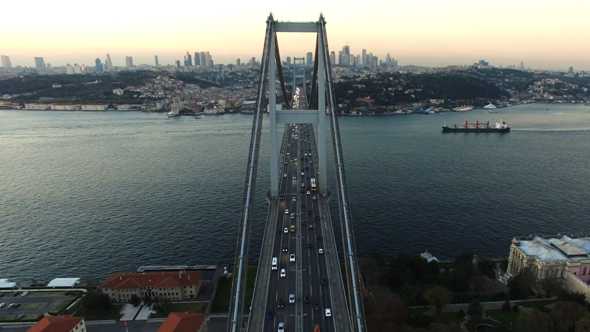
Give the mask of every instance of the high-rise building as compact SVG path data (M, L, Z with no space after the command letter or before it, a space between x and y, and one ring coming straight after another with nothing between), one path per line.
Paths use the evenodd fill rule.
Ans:
M1 61L4 68L12 68L11 62L9 57L5 55L2 55L1 57Z
M361 63L362 61L361 67L365 67L367 64L367 53L366 49L363 49L362 52L362 56Z
M43 57L35 57L34 59L37 70L40 70L45 69L45 65Z
M249 66L253 68L256 66L256 62L255 57L252 57L249 63Z
M333 51L331 51L330 56L330 63L331 65L335 65L336 64L335 61L335 52Z
M155 67L159 67L159 64L158 55L155 55Z
M287 68L290 68L291 66L291 57L287 57L286 60L286 64Z
M201 52L200 55L200 63L202 67L206 67L208 62L207 61L206 53L205 52Z
M307 64L310 65L313 63L313 56L312 52L308 52L306 55L307 59Z
M75 63L73 68L74 70L74 74L82 74L82 69L80 65L76 64Z
M338 64L341 65L343 64L343 51L339 51L338 56Z
M107 58L105 63L106 67L105 69L108 71L110 71L114 69L111 58L110 59L110 54L106 54L106 56Z
M239 57L236 61L236 66L239 67L241 66L241 62Z
M385 61L387 65L391 65L391 61L392 61L391 57L389 53L386 54L386 59Z
M132 68L133 66L133 61L132 56L126 56L126 67L128 68Z
M346 46L343 46L342 50L344 55L350 55L350 46L348 45L344 45Z
M199 52L195 52L194 57L194 65L196 66L200 66L201 64L200 60L200 56Z
M98 58L96 58L95 61L95 72L102 72L103 70L103 66L100 59Z
M206 60L205 62L205 66L209 68L213 67L213 63L212 58L208 51L205 52L205 56Z
M185 55L184 62L184 66L187 67L191 67L192 65L192 57L191 55L187 50Z
M68 63L66 67L66 74L70 75L74 74L74 70L73 66L72 66Z
M181 68L181 65L180 60L176 60L175 63L177 68Z

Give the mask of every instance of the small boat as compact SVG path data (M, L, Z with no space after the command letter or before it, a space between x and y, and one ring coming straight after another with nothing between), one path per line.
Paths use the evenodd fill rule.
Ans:
M173 117L180 116L179 112L177 111L179 110L171 110L171 111L166 113L166 114L168 118Z
M469 111L473 109L473 106L469 106L463 105L462 106L453 108L452 110L456 112L460 112Z
M201 116L197 116L194 118L198 119L201 119Z
M485 108L483 109L496 109L496 106L492 103L491 102L483 107Z

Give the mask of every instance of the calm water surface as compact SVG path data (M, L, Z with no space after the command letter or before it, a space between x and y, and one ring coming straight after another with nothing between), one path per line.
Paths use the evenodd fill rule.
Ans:
M134 271L140 265L229 263L234 259L252 117L240 114L166 120L163 114L100 112L92 113L64 112L0 111L0 277L21 280L79 276L106 277L109 273ZM590 170L588 166L590 142L590 107L540 104L501 109L498 114L489 114L485 110L429 115L403 115L379 117L341 117L340 124L358 250L361 257L377 250L387 257L402 252L417 254L427 249L439 258L450 258L463 249L484 256L507 256L511 238L520 234L589 233ZM251 245L251 259L257 261L267 208L264 196L269 186L268 125L266 121L259 171L256 218ZM478 121L498 121L501 117L514 129L508 134L441 134L441 125ZM335 188L331 158L328 165L330 188ZM332 200L332 217L338 216L336 200Z

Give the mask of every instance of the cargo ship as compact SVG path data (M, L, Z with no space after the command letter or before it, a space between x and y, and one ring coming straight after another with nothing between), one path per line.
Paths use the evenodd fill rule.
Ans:
M452 127L450 127L445 124L442 128L443 133L450 132L496 132L505 133L510 131L510 127L508 127L504 121L500 120L501 121L496 123L495 127L490 127L489 122L479 124L479 121L475 123L471 123L465 122L464 126L457 126L456 124Z

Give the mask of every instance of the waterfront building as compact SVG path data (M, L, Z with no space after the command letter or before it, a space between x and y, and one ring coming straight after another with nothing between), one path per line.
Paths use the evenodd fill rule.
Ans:
M3 67L8 69L12 68L11 62L9 57L5 55L1 55L1 59L2 65Z
M159 67L158 55L155 55L155 67Z
M114 67L112 63L112 61L110 57L110 54L106 54L107 59L106 60L105 65L106 63L106 68L104 68L108 71L110 71L114 69Z
M140 299L146 296L154 298L157 297L160 301L165 300L174 301L195 299L201 287L202 275L200 271L180 271L176 272L162 272L115 274L110 275L109 277L101 287L102 292L107 294L112 301L120 303L130 301L132 295L137 295Z
M45 316L38 322L26 331L29 332L86 332L85 322L83 317L71 317L67 315L62 316Z
M103 66L101 60L98 58L96 58L95 61L95 72L102 72L103 70Z
M191 312L179 313L171 312L163 323L158 330L158 332L207 332L207 327L206 314L193 313Z
M313 64L313 56L312 52L308 52L306 55L307 60L307 64L309 65Z
M510 253L507 273L513 277L527 268L536 278L538 282L546 278L556 278L568 291L585 293L587 299L590 298L590 236L577 236L557 235L548 237L540 236L526 236L514 238L510 247Z
M34 59L37 70L41 70L45 69L45 65L43 57L35 57Z
M107 109L108 108L108 104L85 104L81 105L81 110L86 111L103 111Z
M132 68L133 66L133 61L132 56L126 56L126 67L128 68Z
M25 107L23 108L30 110L45 110L49 109L49 105L40 103L25 103Z
M53 110L64 110L68 111L81 110L81 106L76 104L65 104L58 103L54 104L50 104L50 109Z

